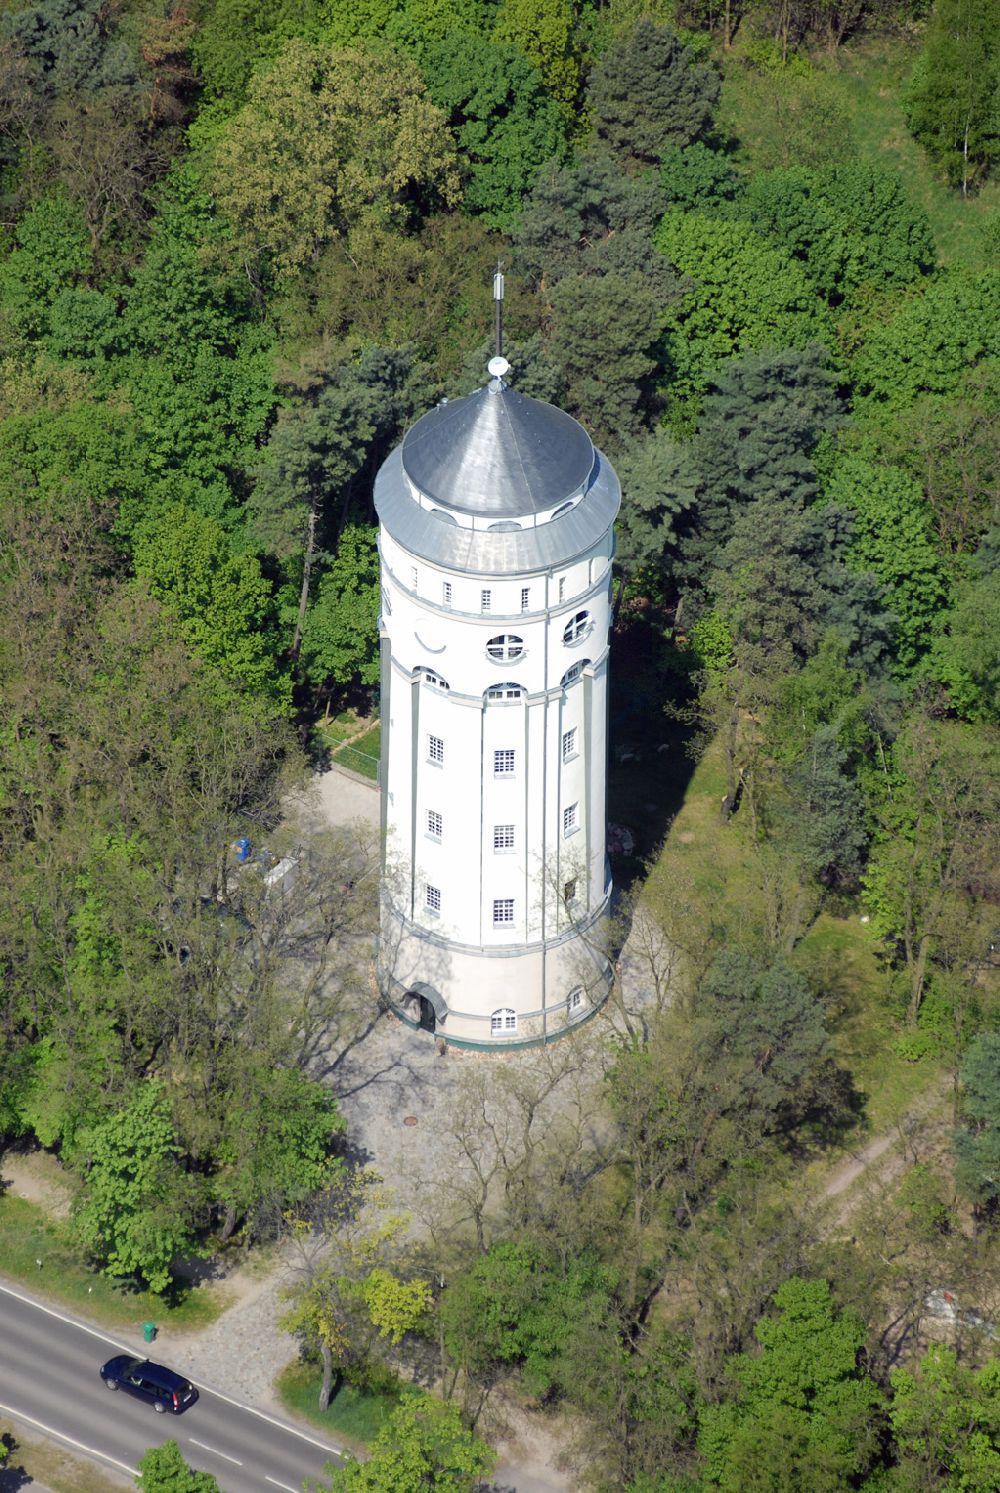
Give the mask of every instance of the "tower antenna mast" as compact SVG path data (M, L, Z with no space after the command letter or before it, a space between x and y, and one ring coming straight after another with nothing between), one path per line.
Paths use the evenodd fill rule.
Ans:
M497 266L493 276L493 296L495 307L495 355L498 359L503 356L503 317L504 283L503 267L501 262L498 258Z

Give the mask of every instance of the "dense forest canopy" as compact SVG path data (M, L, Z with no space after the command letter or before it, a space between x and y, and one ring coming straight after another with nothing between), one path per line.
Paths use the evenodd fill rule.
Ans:
M344 1126L317 1057L349 1039L374 907L372 848L347 838L305 851L296 904L278 918L255 878L233 879L229 841L275 827L319 715L346 704L376 707L378 582L371 486L377 465L419 413L484 381L493 264L507 268L507 345L515 386L577 415L622 474L615 665L642 712L722 763L722 836L745 847L757 890L728 917L652 870L645 903L680 956L673 997L612 1050L600 1104L614 1147L591 1169L525 1153L488 1228L482 1217L438 1304L362 1251L302 1287L294 1329L333 1374L331 1311L340 1325L338 1372L371 1373L381 1342L429 1331L469 1407L514 1371L525 1394L581 1410L592 1482L642 1493L706 1489L1000 1488L998 1361L982 1341L909 1357L884 1323L941 1274L934 1253L986 1292L999 1215L1000 1076L994 959L1000 888L1000 221L1000 27L984 0L39 0L0 7L0 675L4 702L0 759L0 1130L52 1149L82 1181L73 1221L81 1252L113 1276L167 1290L175 1258L209 1239L270 1237L314 1196L348 1186L336 1139ZM892 1042L951 1073L956 1100L946 1168L906 1180L911 1253L823 1238L773 1193L856 1122L860 1100L837 1049L839 969L810 955L804 938L821 914L871 930L891 994ZM891 93L911 170L851 122L843 79L876 41L892 48ZM456 1490L489 1466L455 1412L402 1408L398 1424L430 1468L446 1443ZM337 1486L375 1487L393 1432L367 1466L338 1473Z

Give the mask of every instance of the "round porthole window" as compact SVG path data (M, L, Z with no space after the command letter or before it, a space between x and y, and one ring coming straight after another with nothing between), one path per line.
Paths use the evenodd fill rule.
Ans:
M522 657L525 651L523 640L519 635L499 635L490 639L486 646L487 656L494 661L503 663L513 661Z

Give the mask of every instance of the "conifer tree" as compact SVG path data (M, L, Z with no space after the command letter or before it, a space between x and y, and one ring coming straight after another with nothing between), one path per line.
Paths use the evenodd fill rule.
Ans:
M698 60L672 30L643 19L628 38L611 47L593 72L587 99L597 136L628 164L635 166L656 164L669 146L686 146L707 134L720 93L720 80L711 66Z

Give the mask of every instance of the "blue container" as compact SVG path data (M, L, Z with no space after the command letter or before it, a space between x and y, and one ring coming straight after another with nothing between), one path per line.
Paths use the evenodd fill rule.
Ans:
M238 864L244 864L250 859L251 851L251 842L249 838L243 837L233 842L231 848Z

